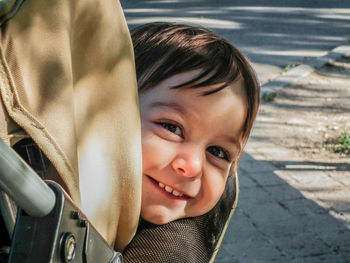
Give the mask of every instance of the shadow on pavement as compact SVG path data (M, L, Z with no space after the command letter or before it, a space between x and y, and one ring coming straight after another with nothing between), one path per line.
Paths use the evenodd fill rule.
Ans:
M267 161L254 159L252 155L245 153L239 169L240 183L240 195L237 210L233 216L215 263L256 262L350 262L350 216L349 175L349 164L341 163L290 161ZM120 0L130 29L142 24L157 21L173 21L197 24L210 28L242 49L253 62L284 67L309 62L311 57L319 57L350 37L350 1L338 0L327 1L279 0L266 1L240 0L233 1L225 0ZM290 130L290 126L304 128L305 122L280 123L263 114L265 126L257 126L263 131L253 138L258 141L265 141L274 136L265 136L266 131L271 132L277 125ZM283 107L294 112L297 106L306 111L320 111L320 104L300 105L295 104L295 93L289 105L274 103L277 114ZM327 82L319 91L331 95L333 91ZM340 105L330 105L329 112L346 110ZM299 86L298 91L309 91L309 86ZM281 99L290 99L287 94ZM281 135L285 138L285 130Z
M156 21L181 21L187 23L199 24L212 29L232 42L244 51L253 62L262 63L283 66L304 63L311 57L317 57L332 49L350 36L350 2L341 0L325 1L312 1L297 0L293 1L255 1L239 0L235 1L223 0L205 0L201 1L169 0L146 1L132 0L121 0L129 27L132 28L138 25Z
M325 207L321 206L316 202L322 202L322 195L312 191L323 192L327 196L328 192L337 187L322 181L322 173L335 170L340 172L345 171L342 164L284 161L266 161L256 160L250 155L246 153L242 159L239 172L240 184L240 192L237 210L233 216L222 245L215 262L219 263L250 262L349 262L350 256L350 201L349 196L339 196L338 200L332 200L327 204L327 200L323 200ZM304 182L305 174L311 183Z

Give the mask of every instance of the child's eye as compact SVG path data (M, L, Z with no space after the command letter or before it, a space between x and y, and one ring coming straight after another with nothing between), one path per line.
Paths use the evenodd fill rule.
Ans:
M172 133L173 133L180 137L183 137L183 133L181 127L180 127L177 125L172 123L162 122L157 123L160 125L164 128Z
M228 153L222 148L217 146L211 146L207 148L207 151L214 156L218 158L223 159L227 161L230 161L230 157Z

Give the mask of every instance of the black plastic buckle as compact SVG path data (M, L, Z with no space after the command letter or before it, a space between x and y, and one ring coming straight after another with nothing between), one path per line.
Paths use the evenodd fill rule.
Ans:
M114 251L91 224L86 217L70 200L59 185L53 182L48 182L48 185L54 190L56 197L56 203L54 208L47 216L41 217L33 217L26 214L23 210L19 209L18 213L8 262L22 262L45 263L49 262L70 263L94 263L98 262L105 263L123 263L122 253Z

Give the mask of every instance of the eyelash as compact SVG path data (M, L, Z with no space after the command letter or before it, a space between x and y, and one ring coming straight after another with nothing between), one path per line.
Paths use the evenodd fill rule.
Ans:
M212 155L220 159L221 159L225 160L229 162L230 160L230 156L228 152L221 147L217 146L209 146L206 150ZM168 131L182 138L183 138L183 133L182 128L178 125L172 123L166 122L157 122L158 126L159 125ZM222 152L219 154L214 154L213 150L217 151L218 150ZM177 128L178 129L182 132L181 133L180 135L175 132ZM217 156L221 154L224 155L221 157ZM170 128L175 128L175 130L173 129Z
M227 151L220 147L216 146L209 146L207 149L208 152L214 156L221 159L225 160L229 162L230 160L230 156L227 152ZM223 155L224 156L220 157L216 155L209 151L209 149L213 149L217 150L219 149Z
M182 128L178 125L172 123L166 122L158 122L157 124L161 126L165 129L174 134L182 138L183 138L183 133ZM177 128L178 129L179 129L181 133L182 134L178 134L175 132ZM175 131L171 129L170 127L175 128L175 130Z

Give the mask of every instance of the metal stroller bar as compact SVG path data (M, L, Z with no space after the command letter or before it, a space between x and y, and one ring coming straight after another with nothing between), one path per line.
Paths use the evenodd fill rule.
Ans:
M20 158L17 154L0 139L0 188L5 192L28 214L35 217L47 216L52 210L55 205L56 199L55 195L51 188L25 163Z
M23 262L44 263L48 262L57 263L87 263L91 262L112 263L123 263L123 257L121 253L115 251L104 239L93 226L88 219L79 208L75 205L58 184L48 181L47 184L9 147L0 139L0 189L7 193L19 206L15 227L12 234L11 246L8 257L8 262L12 263Z

